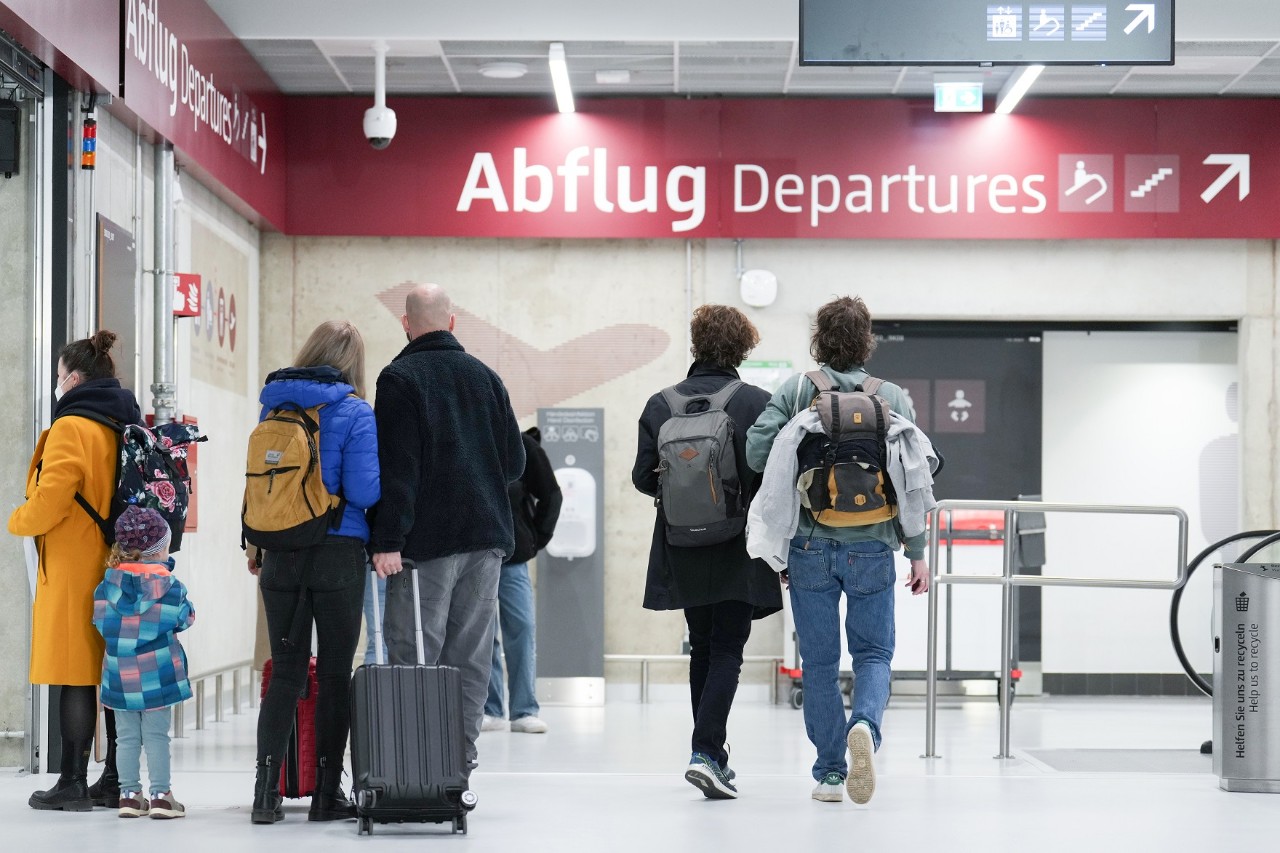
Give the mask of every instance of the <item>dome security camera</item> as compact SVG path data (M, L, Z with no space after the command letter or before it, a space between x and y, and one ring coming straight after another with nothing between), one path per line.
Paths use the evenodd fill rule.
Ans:
M395 112L386 106L375 105L365 111L363 119L363 132L366 139L375 150L382 150L388 147L396 133L397 121Z

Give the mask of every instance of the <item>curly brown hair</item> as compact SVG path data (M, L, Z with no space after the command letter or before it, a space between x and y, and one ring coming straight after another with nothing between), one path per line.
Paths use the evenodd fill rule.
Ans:
M858 297L840 297L822 306L815 316L811 341L811 354L818 363L828 365L836 371L843 372L864 364L869 360L877 345L872 329L871 315L865 303Z
M705 304L695 309L691 323L691 354L698 361L721 367L736 368L759 342L758 331L748 318L736 308L723 305Z

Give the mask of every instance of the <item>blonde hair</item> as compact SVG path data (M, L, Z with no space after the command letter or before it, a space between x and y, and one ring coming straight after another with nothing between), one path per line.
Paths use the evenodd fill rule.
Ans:
M362 336L353 324L344 320L324 321L313 331L297 354L294 363L294 367L332 366L341 372L344 381L351 385L358 396L365 397L365 351Z
M122 563L126 563L139 562L143 559L141 550L135 549L128 549L124 548L117 542L112 545L107 560L107 568L116 568Z

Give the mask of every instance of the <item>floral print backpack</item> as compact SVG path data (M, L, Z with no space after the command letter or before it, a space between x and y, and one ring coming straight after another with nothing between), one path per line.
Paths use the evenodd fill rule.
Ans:
M187 461L187 449L190 444L207 440L194 424L168 423L151 428L138 424L124 424L88 411L72 411L64 413L84 417L107 426L118 435L117 486L106 518L100 516L79 492L74 498L99 527L108 546L115 542L114 524L129 505L155 509L169 524L172 534L169 552L176 552L180 548L188 510L190 483Z

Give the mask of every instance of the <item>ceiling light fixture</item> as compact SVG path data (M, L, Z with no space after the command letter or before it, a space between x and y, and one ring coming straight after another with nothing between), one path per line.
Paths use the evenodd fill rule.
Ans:
M511 61L496 61L482 64L478 70L482 76L492 79L519 79L526 75L529 67L524 63Z
M549 66L558 107L560 113L571 113L575 111L573 94L571 89L563 43L556 42L550 44L548 56Z
M1011 113L1044 69L1045 65L1036 65L1022 66L1006 83L997 97L995 113L1005 115Z
M627 69L602 69L596 71L596 82L600 85L624 85L631 83L631 72Z

